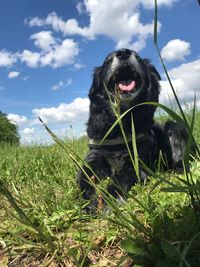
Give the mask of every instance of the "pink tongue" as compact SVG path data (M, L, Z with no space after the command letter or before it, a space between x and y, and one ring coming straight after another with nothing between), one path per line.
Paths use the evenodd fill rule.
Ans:
M119 87L120 91L124 91L129 92L133 90L134 90L135 86L136 88L136 83L133 79L133 81L120 81L118 85L119 85Z

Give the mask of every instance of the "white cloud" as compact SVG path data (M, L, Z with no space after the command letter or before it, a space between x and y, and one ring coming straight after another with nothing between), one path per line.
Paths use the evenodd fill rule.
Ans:
M63 87L67 87L71 85L72 84L72 80L73 79L69 78L68 79L66 82L66 83L62 81L59 81L57 84L53 85L51 89L54 91L61 89Z
M23 134L27 135L31 135L35 133L35 128L24 128L22 131Z
M199 76L200 70L200 59L197 59L197 60L182 64L179 66L170 70L169 71L168 73L172 81L174 87L177 93L177 95L180 101L184 104L192 105L194 98L194 94L196 94L197 100L197 104L200 108L200 74ZM168 81L164 80L166 81L161 81L161 86L162 88L161 93L160 100L162 103L166 103L169 99L173 102L174 97L171 89L169 85Z
M36 33L32 35L31 35L30 39L34 40L34 42L35 46L43 50L48 51L52 49L52 44L53 46L56 42L52 35L52 32L50 31L42 31L37 33Z
M86 13L89 18L89 23L85 26L80 26L78 21L74 18L69 19L65 21L54 12L50 13L46 18L35 17L29 20L25 18L25 23L32 27L49 27L55 31L60 32L65 36L74 35L78 35L90 40L95 38L100 35L106 36L113 40L116 44L116 48L128 47L137 51L142 50L146 45L146 41L148 37L153 35L153 20L146 23L142 23L140 16L140 8L154 8L154 0L125 0L127 1L115 0L112 4L112 8L108 8L108 0L84 0L82 1L78 1L76 7L79 13ZM79 53L79 44L72 39L68 38L61 40L54 37L52 31L48 30L44 30L31 35L30 39L34 41L35 46L40 50L38 51L31 51L25 48L22 52L12 53L4 49L0 51L0 67L10 67L19 60L25 63L29 67L34 68L39 67L50 66L56 68L75 63L75 58ZM177 0L159 0L158 5L172 6ZM179 54L179 57L187 55L187 48L183 49ZM85 65L77 64L74 65L74 69L79 69ZM160 31L161 25L158 21L158 32Z
M21 73L16 71L12 71L8 73L8 78L11 79L18 77L20 74Z
M79 48L77 42L76 42L72 39L66 39L59 43L58 42L50 45L50 43L46 44L46 48L44 43L42 39L37 39L38 43L38 47L43 47L44 50L43 50L39 52L33 52L29 50L25 50L21 53L20 57L21 61L26 63L28 67L34 68L39 67L50 66L54 68L60 67L66 65L73 64L74 62L75 57L77 56L79 52Z
M24 50L21 55L20 58L21 56L21 61L26 63L27 65L28 66L32 68L35 68L39 66L39 65L41 54L37 52L33 52L29 50Z
M0 51L0 67L11 67L17 60L17 54L14 54L4 49Z
M62 87L64 86L64 82L62 81L60 81L60 82L56 84L53 86L52 87L53 92L54 91L58 90Z
M191 52L191 48L190 43L183 40L177 39L175 39L170 41L162 48L161 52L162 58L166 60L167 61L173 61L177 60L184 61L186 56L190 54Z
M45 66L49 65L55 68L74 63L74 59L79 53L79 48L77 42L71 39L64 39L61 44L56 44L53 48L53 49L42 55L40 59L41 63L41 66Z
M85 68L86 66L86 65L78 63L75 63L73 67L74 67L74 70L78 70L82 68Z
M73 18L66 21L66 22L59 18L55 12L51 12L53 13L49 14L44 22L45 25L49 25L52 26L55 31L60 31L65 35L73 35L77 34L88 38L93 38L93 35L88 27L84 27L82 28L78 25L78 21L77 20Z
M32 127L22 129L19 131L20 135L20 142L25 145L35 145L35 144L39 145L43 144L44 145L49 145L54 143L52 137L51 137L40 123L36 128ZM51 127L51 129L55 135L59 138L64 139L69 138L73 139L82 136L84 132L85 134L85 128L81 127L80 128L80 124L73 127L72 125L66 125L66 123L63 123L63 124L55 126L57 128Z
M67 87L71 85L72 83L72 79L70 78L69 77L65 85Z
M158 0L157 2L158 6L164 5L165 6L170 7L179 0ZM155 4L155 0L141 0L142 5L146 8L150 8L150 9L154 8Z
M85 12L85 6L83 2L78 2L76 6L78 13L81 14Z
M28 24L30 27L39 26L39 27L44 25L43 20L37 17L32 18L30 21L27 19L24 20L25 24Z
M49 26L55 31L61 32L64 36L69 35L79 35L88 39L93 39L99 35L105 35L115 41L117 48L125 47L129 47L138 51L145 47L147 38L153 34L153 20L146 24L141 22L139 10L140 6L147 8L154 8L154 0L125 0L127 1L115 0L112 4L112 8L108 8L108 0L85 0L82 2L78 1L77 8L80 13L86 12L89 17L89 25L87 26L81 27L76 19L73 18L65 21L54 12L50 13L47 17L43 19L36 17L29 21L29 26ZM158 5L170 6L178 0L158 0ZM158 32L160 29L161 25L158 21Z
M28 75L27 75L23 77L23 80L26 81L31 77Z
M39 143L39 142L36 141L35 137L31 136L33 135L28 135L21 133L20 136L20 142L25 145L31 145Z
M20 125L26 124L28 121L28 120L26 116L22 116L15 114L8 114L7 117L11 123L15 124Z
M42 144L47 145L52 143L50 136L48 137L44 129L40 127L38 128L31 127L33 128L24 128L23 130L19 131L20 135L20 142L25 145L29 145Z
M76 98L72 102L68 104L64 103L61 104L57 107L45 108L39 109L35 109L32 111L34 115L38 117L39 116L46 123L53 123L70 122L68 123L76 122L80 120L85 120L88 115L89 109L89 99L87 98Z

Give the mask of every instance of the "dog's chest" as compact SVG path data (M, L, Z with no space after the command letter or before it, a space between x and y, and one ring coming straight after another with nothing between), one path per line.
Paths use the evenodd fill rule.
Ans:
M111 168L112 174L116 175L117 174L123 169L127 161L128 153L126 152L109 152L106 156L106 158Z

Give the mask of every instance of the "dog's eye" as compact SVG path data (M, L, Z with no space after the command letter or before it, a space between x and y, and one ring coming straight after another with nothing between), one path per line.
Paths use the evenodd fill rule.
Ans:
M107 65L109 65L111 62L112 61L112 57L110 56L108 56L105 60L104 64Z
M139 63L140 61L141 63L142 59L139 55L135 55L135 56Z
M109 65L111 63L111 59L107 59L104 64L107 65Z

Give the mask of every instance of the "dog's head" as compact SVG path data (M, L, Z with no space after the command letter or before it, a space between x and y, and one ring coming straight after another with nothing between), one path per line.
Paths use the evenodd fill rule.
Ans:
M137 102L141 95L145 95L144 99L147 101L157 101L159 92L159 84L160 76L154 66L150 64L149 60L140 58L140 57L135 51L127 49L120 49L109 54L106 58L101 67L97 67L95 70L92 87L91 87L89 95L90 99L97 97L106 97L107 90L113 99L117 95L120 99L121 102Z

